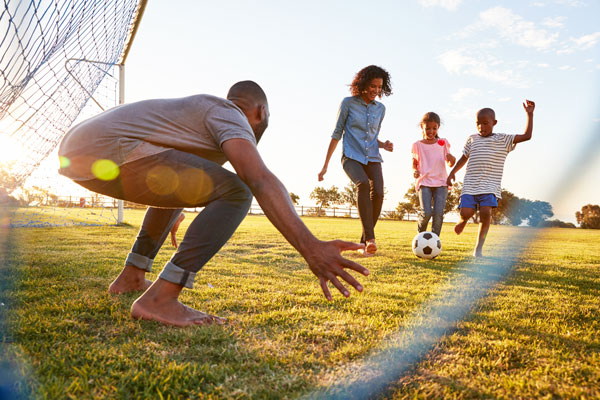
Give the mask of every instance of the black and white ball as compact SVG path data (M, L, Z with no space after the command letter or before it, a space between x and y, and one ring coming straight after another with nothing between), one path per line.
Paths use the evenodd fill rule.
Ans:
M441 252L442 247L440 238L433 232L426 231L417 234L413 239L412 248L413 252L417 257L425 259L432 259L438 256Z

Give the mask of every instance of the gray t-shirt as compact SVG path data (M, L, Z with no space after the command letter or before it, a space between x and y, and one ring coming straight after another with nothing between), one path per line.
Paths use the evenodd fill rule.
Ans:
M116 107L89 119L71 128L64 137L59 148L61 163L60 173L74 180L87 180L95 178L91 168L94 162L103 159L112 161L118 166L171 149L175 149L194 154L222 165L227 161L221 147L223 142L233 138L245 139L256 145L256 139L245 115L234 103L228 100L208 95L196 95L182 98L147 100Z

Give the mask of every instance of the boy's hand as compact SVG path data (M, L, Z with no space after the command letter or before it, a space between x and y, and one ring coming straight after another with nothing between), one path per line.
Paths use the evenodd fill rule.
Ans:
M453 181L455 180L455 176L454 172L451 172L448 176L446 183L446 184L448 187L452 187L453 185Z
M533 101L527 100L523 104L523 106L528 115L532 115L535 108L535 104Z

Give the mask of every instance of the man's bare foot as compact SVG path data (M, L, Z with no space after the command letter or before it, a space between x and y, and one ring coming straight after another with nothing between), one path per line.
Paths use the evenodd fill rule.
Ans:
M475 249L473 253L473 257L480 258L484 257L483 254L482 250Z
M152 283L152 281L145 279L145 271L133 266L126 265L120 274L110 285L108 290L110 294L121 294L138 291L144 291L150 287Z
M195 325L216 324L221 325L226 323L226 319L198 311L181 303L175 298L165 298L159 299L155 297L149 296L145 293L132 304L131 311L131 315L133 319L153 320L165 324L180 327Z
M464 229L466 225L467 221L463 221L458 223L457 223L454 228L455 233L458 235L460 235Z

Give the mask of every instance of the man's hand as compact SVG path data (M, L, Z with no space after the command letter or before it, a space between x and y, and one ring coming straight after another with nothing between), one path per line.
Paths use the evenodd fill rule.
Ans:
M182 211L178 217L170 231L170 236L172 245L176 248L178 248L177 240L176 238L176 234L181 223L185 218L185 215Z
M393 143L388 140L382 144L382 148L386 150L386 151L393 152Z
M317 241L307 254L303 254L312 272L316 275L319 280L321 288L325 296L328 300L332 300L332 296L326 282L330 281L345 297L349 297L350 293L346 287L340 282L339 278L344 280L358 291L362 293L363 287L353 276L344 270L348 268L360 273L365 276L369 275L369 271L359 264L345 258L341 256L341 251L352 250L356 250L364 248L364 244L359 244L337 240L332 241Z
M523 104L523 106L528 115L532 115L535 108L535 104L533 101L527 100Z
M324 179L324 175L325 175L327 171L327 167L323 167L321 171L319 172L318 177L318 181L323 181Z
M415 169L413 172L413 177L416 179L420 177L420 175L419 171Z

